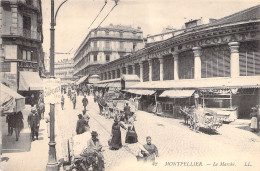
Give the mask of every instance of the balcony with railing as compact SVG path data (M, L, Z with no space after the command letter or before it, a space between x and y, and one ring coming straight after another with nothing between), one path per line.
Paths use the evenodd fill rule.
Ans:
M8 27L4 27L1 29L2 35L2 37L21 37L25 38L30 39L41 41L41 33L36 31L34 31L27 29L20 28Z

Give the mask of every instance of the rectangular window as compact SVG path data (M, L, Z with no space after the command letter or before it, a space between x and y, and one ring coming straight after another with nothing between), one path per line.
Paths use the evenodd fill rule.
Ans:
M260 56L259 43L257 42L247 42L245 43L241 43L239 51L239 56L240 72L240 76L255 76L260 75Z
M123 35L123 32L120 32L120 36L122 39Z
M109 35L109 31L106 31L106 36L108 36Z
M27 51L27 60L30 60L31 62L31 52L29 51Z
M108 48L110 47L110 42L108 41L105 42L105 47Z
M23 36L27 37L31 37L31 18L28 16L23 16Z
M23 52L23 60L27 60L27 53L24 49Z
M229 77L230 75L230 51L228 47L229 46L214 46L216 47L212 47L204 48L202 49L201 62L201 72L202 78L217 77Z
M106 55L106 62L109 62L110 60L110 55Z
M97 55L94 55L94 62L98 61L97 60Z
M120 42L120 49L123 49L124 47L124 43L122 42Z
M179 54L179 75L180 79L193 79L194 77L194 55L192 51L185 51L187 52L183 52Z
M94 48L97 48L97 42L95 40L94 44Z

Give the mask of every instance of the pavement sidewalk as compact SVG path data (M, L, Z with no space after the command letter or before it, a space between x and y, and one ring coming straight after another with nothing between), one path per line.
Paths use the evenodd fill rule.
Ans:
M47 134L47 127L45 120L41 120L40 123L39 136L39 140L31 141L30 136L30 130L28 127L27 118L31 108L28 104L23 111L24 123L24 128L21 132L20 136L19 141L15 141L15 135L11 136L7 136L8 131L7 130L7 124L5 121L6 118L2 116L1 118L2 130L2 147L1 166L1 170L6 171L44 171L46 167L48 161L48 157L49 145L48 147L49 140ZM45 113L46 115L48 110L47 109Z

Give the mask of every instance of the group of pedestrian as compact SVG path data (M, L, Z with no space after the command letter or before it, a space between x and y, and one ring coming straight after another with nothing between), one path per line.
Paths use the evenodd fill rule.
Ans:
M24 128L23 117L23 115L21 111L15 112L15 108L13 113L7 114L6 119L6 121L8 125L8 136L12 136L13 132L14 131L15 131L16 139L17 142L19 139L21 130Z
M82 113L83 111L83 116L82 114L78 114L78 119L76 127L76 132L77 134L81 134L85 132L90 130L89 124L89 120L90 118L86 113L86 109L88 104L88 100L86 96L85 94L82 100L83 109Z

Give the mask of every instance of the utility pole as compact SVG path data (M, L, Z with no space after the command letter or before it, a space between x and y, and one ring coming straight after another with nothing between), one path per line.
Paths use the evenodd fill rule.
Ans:
M51 103L50 104L50 134L49 149L49 153L48 162L46 167L46 171L58 171L59 169L59 165L56 158L56 151L55 144L56 146L55 137L55 104ZM50 38L50 77L53 78L54 78L54 64L55 58L54 54L55 46L55 31L56 19L58 12L60 8L64 3L68 1L69 0L64 0L60 5L57 10L55 16L54 15L54 0L51 0L51 19Z

